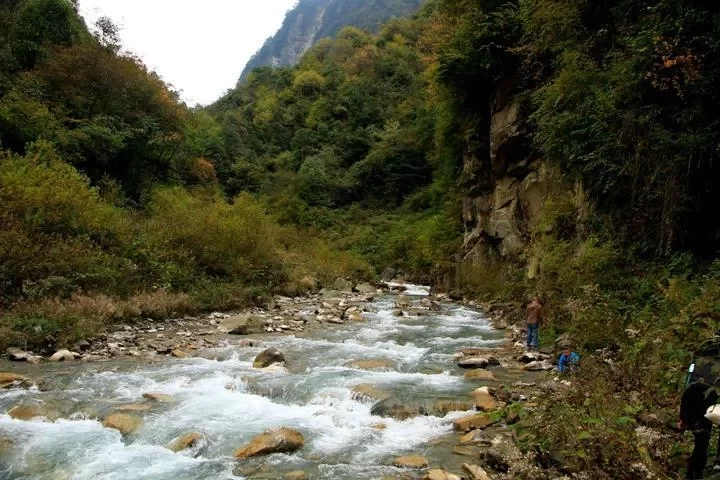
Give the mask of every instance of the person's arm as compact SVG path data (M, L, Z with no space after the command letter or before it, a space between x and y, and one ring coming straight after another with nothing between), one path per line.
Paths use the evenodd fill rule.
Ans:
M561 372L559 373L564 373L565 365L564 367L565 360L565 356L561 354L559 359L558 362L558 370Z

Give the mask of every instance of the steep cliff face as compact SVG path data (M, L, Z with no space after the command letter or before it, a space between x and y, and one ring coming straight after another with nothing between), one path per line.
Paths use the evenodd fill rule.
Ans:
M240 82L254 69L263 66L293 66L315 42L324 37L333 36L343 27L349 25L374 31L385 21L394 16L406 16L413 13L419 7L423 0L300 0L295 8L288 13L279 31L265 42L263 46L250 60L241 74Z
M520 100L510 97L500 89L491 102L491 115L487 133L480 132L480 149L470 141L463 161L465 196L463 200L463 218L466 229L463 248L463 263L481 266L491 266L505 260L518 260L529 238L531 231L538 224L542 211L542 206L549 189L547 174L544 164L532 148L527 121L526 105Z

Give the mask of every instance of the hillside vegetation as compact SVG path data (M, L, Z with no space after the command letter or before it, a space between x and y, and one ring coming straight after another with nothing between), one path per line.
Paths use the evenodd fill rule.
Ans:
M294 68L258 68L239 87L205 110L188 110L160 80L119 47L113 25L103 21L92 36L66 0L19 0L0 6L0 226L2 342L56 346L103 329L106 322L241 305L268 293L297 293L326 284L340 276L371 278L387 268L482 300L523 303L531 293L542 296L549 318L540 340L547 345L560 333L572 335L585 359L575 394L554 401L519 419L518 438L537 463L600 479L675 478L685 452L672 425L684 370L697 343L720 327L720 217L716 212L720 175L717 156L720 131L720 5L690 0L430 0L415 17L391 20L376 35L350 26L314 45ZM463 195L472 190L492 191L494 180L490 150L493 101L500 94L519 99L526 122L522 134L530 154L543 160L553 184L536 227L525 236L521 256L484 266L463 260ZM644 438L648 411L657 414L659 438ZM512 320L522 320L522 308L515 309ZM541 478L533 469L523 478Z

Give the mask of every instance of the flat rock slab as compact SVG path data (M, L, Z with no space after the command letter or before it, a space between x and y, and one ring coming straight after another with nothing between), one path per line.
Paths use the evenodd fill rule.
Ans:
M426 468L429 466L427 458L422 456L416 455L410 455L408 456L404 456L396 457L393 461L393 466L401 468L406 468L419 469Z
M171 403L175 401L174 397L170 395L161 393L144 393L143 398L153 402L167 403Z
M482 369L473 369L465 372L464 377L467 380L484 380L491 381L495 380L495 376L491 371Z
M490 364L487 358L481 357L463 357L458 360L457 365L462 368L486 368Z
M466 432L476 429L482 429L494 423L491 419L487 414L476 414L459 418L453 422L453 426L455 430Z
M121 413L113 413L102 422L104 427L118 430L121 434L126 435L133 433L141 427L143 423L139 417L133 415Z
M359 384L352 389L351 394L352 399L361 401L366 400L378 401L383 400L391 396L388 392L368 384Z
M389 360L381 359L376 359L372 360L353 360L344 364L346 366L363 370L376 371L390 371L395 369L396 367L395 363Z
M35 382L30 378L23 375L11 372L0 372L0 389L21 388L29 388L35 385Z
M236 450L233 455L237 459L245 459L257 456L266 455L274 453L286 453L295 451L301 448L304 444L304 437L299 431L284 427L278 429L270 430L253 438L249 444Z

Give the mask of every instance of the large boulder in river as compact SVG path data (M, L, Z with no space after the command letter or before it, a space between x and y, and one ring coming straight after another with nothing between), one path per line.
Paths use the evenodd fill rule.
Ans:
M248 445L237 449L234 453L235 459L245 459L257 456L266 455L274 453L282 453L293 452L301 448L304 444L304 436L299 432L289 428L283 427L267 431L253 438Z
M458 360L457 365L462 368L486 368L489 364L488 358L478 357L463 357Z
M66 349L60 349L49 358L49 360L54 362L63 361L71 361L81 357L81 354L76 352L72 352Z
M126 435L133 433L141 427L143 423L141 419L134 415L119 413L114 413L106 417L103 423L104 427L118 430L121 434Z
M203 434L196 432L191 432L176 438L169 443L167 447L170 450L177 453L178 452L190 449L195 450L193 457L194 456L198 456L207 445L207 439Z
M427 410L421 405L414 405L405 400L398 399L394 397L390 397L374 404L371 409L371 414L377 416L393 418L397 420L404 420L418 416L427 415Z
M358 369L372 371L389 371L394 370L396 366L394 362L384 359L366 359L364 360L353 360L346 363L345 366Z
M42 356L37 356L30 353L22 350L18 348L11 347L6 350L8 357L11 361L24 362L35 364L39 363L42 359Z
M0 372L0 389L21 388L28 388L33 386L36 384L33 380L26 376L11 372Z
M470 394L473 398L475 405L476 409L483 411L488 411L497 409L498 403L496 399L489 393L489 389L486 387L481 387L471 392Z
M410 455L397 457L393 460L393 466L400 468L404 468L421 469L426 468L429 466L427 458L422 456L416 455Z
M264 332L264 319L261 317L250 315L236 315L222 320L221 329L229 334L238 335L258 334Z
M459 431L466 432L476 429L482 429L494 423L492 419L486 414L475 414L473 415L465 416L458 419L453 422L454 429Z
M274 347L270 347L265 350L256 356L253 363L253 368L265 368L276 363L281 363L285 361L283 353Z
M383 400L389 397L391 395L389 393L374 386L367 384L359 384L352 389L351 393L351 397L353 400L364 401L370 400L374 401L378 401Z
M397 298L396 303L397 306L402 307L406 307L410 306L410 297L404 294L400 294Z
M16 405L8 411L8 414L11 418L19 420L30 420L36 418L43 418L52 422L61 417L61 414L56 410L37 405Z

